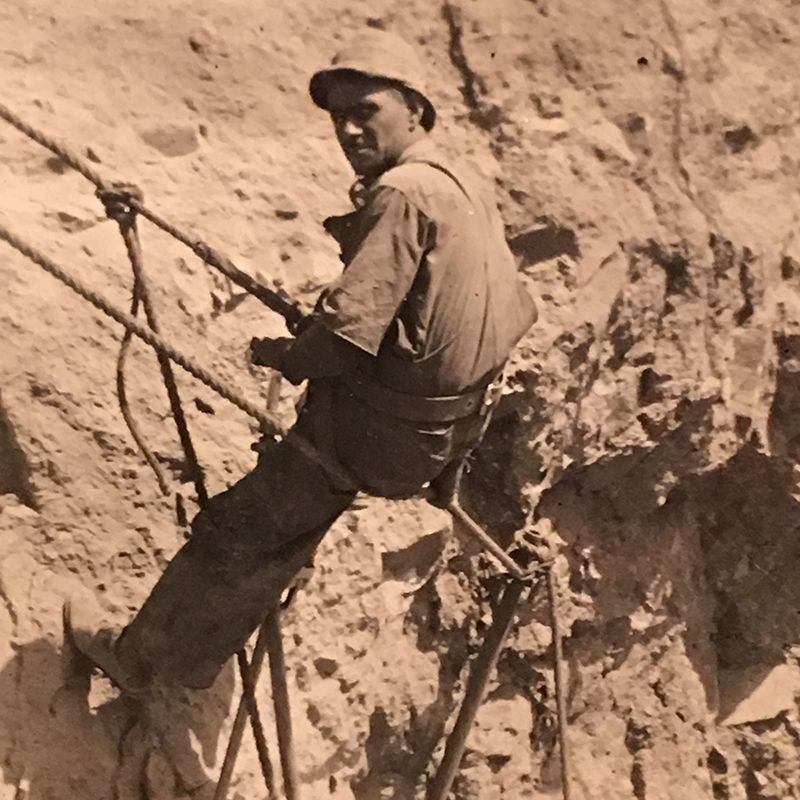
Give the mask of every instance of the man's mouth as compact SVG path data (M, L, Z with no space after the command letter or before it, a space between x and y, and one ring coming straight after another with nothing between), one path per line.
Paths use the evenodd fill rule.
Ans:
M362 156L370 153L372 149L365 145L359 145L346 148L346 154L353 156Z

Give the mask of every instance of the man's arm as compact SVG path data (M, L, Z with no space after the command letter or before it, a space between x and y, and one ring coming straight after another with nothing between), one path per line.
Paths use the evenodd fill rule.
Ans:
M328 330L372 356L377 355L385 335L397 315L411 288L427 253L435 244L436 226L402 191L389 186L378 186L370 198L354 237L360 238L356 251L340 276L328 286L320 297L315 314L317 318Z
M378 187L364 213L364 230L360 230L361 239L356 252L339 278L329 285L320 298L313 323L296 339L252 340L251 351L253 363L278 369L295 385L306 379L329 377L369 366L379 349L385 333L396 316L415 279L418 269L435 238L435 225L399 191L388 187Z

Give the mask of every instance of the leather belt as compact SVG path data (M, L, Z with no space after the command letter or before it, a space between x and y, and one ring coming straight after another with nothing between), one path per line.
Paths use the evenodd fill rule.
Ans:
M483 416L500 396L500 382L496 381L486 386L460 395L444 396L422 396L397 391L372 380L366 380L351 374L346 377L345 385L352 394L375 410L404 420L424 423L451 422L474 415Z

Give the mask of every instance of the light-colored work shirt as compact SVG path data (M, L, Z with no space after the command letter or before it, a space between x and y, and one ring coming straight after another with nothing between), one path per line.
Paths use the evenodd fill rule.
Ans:
M453 395L483 385L494 377L515 345L537 318L534 303L519 279L514 259L505 241L503 225L496 206L475 189L471 180L442 158L427 139L410 146L398 163L366 189L359 208L347 215L326 219L326 229L339 241L344 268L341 276L326 288L317 305L317 317L327 329L375 357L372 378L398 391L429 396Z

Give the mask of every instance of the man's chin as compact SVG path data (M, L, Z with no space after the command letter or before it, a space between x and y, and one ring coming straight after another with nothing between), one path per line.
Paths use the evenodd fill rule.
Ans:
M355 153L347 155L348 160L355 173L360 177L368 177L376 175L383 171L383 162L378 156L370 153Z

